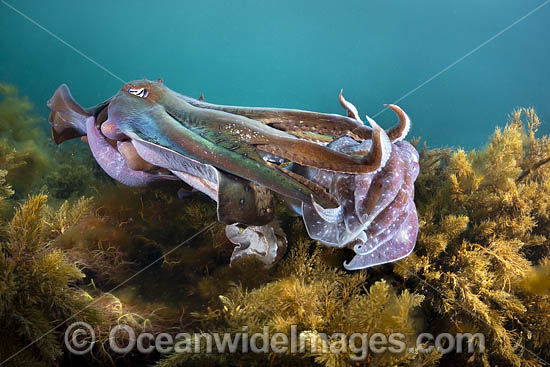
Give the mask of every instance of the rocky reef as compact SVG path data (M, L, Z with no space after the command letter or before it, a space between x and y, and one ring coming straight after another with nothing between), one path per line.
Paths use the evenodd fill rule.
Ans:
M483 149L472 151L422 147L419 141L413 141L420 153L420 173L415 186L420 228L414 253L401 261L356 272L345 271L340 264L354 254L324 247L308 237L302 221L279 203L279 224L288 236L288 250L279 264L271 269L254 259L246 258L230 266L228 260L234 248L217 222L215 205L200 194L178 199L178 187L169 183L151 188L131 189L119 187L92 166L89 153L75 146L53 148L40 126L47 122L37 116L28 100L18 96L15 87L1 84L0 119L0 358L7 365L53 366L58 365L156 365L162 367L202 365L341 366L544 366L550 358L550 162L550 137L537 135L539 119L533 109L514 110L504 128L498 128ZM109 329L118 324L130 325L135 331L156 334L241 332L245 324L249 332L290 333L293 327L305 346L303 352L208 354L200 344L197 353L116 354L109 348ZM419 333L484 333L485 349L467 353L422 352L414 343ZM399 353L388 351L380 353L342 350L339 335L404 333L407 348ZM73 355L64 347L64 330L76 320L91 324L97 337L91 353Z

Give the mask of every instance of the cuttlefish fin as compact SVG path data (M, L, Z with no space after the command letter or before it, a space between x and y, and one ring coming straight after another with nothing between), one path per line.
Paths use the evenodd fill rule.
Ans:
M63 84L55 91L53 96L47 101L47 106L51 111L49 116L49 120L52 126L51 132L54 142L58 144L70 139L80 137L86 135L86 120L90 115L87 111L78 104L73 98L67 85Z

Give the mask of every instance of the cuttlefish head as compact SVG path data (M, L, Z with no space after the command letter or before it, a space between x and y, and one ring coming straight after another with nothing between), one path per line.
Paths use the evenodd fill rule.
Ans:
M108 116L109 105L115 100L116 96L109 99L96 106L87 109L80 106L73 98L68 87L64 83L56 91L52 97L46 104L51 111L49 118L52 128L52 136L57 145L69 139L80 137L88 143L95 159L108 175L127 186L143 186L156 181L176 178L165 171L147 162L138 155L130 139L122 133L116 124L110 123ZM161 94L152 87L161 83L155 82L150 86L146 80L141 82L146 85L142 87L136 84L129 83L120 91L139 98L151 98L151 104L154 97Z
M145 79L137 80L126 83L121 89L119 93L127 93L137 98L141 98L146 100L152 103L157 103L161 98L167 89L161 80L153 81Z
M111 102L115 103L121 100L133 100L132 104L137 104L141 106L144 104L152 106L160 101L166 89L161 79L154 81L144 79L142 80L137 80L126 83L114 97L113 97ZM109 139L119 141L128 139L122 132L120 127L117 122L117 110L109 109L109 118L100 122L101 130L102 134ZM131 108L131 105L126 103L124 104Z

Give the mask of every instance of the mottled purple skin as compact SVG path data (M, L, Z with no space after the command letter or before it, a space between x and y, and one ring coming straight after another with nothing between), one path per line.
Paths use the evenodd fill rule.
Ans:
M386 242L373 249L370 253L363 255L357 254L349 263L345 262L344 267L349 270L357 270L396 261L406 257L411 253L415 245L418 232L418 218L416 208L410 211L407 220L403 222L398 231Z
M415 148L409 142L401 141L393 144L391 155L386 165L379 171L366 174L353 175L307 168L307 176L319 184L324 186L335 196L342 207L341 215L334 221L323 219L311 205L303 205L302 210L303 219L310 237L330 246L337 247L351 247L357 254L349 263L343 265L349 270L357 270L398 260L410 254L415 244L418 231L418 219L414 199L414 184L419 172L419 157ZM329 145L332 149L344 152L352 150L358 143L349 138L341 138Z
M99 131L95 124L95 118L92 116L87 118L86 123L86 130L89 146L96 161L108 175L117 181L125 185L137 187L144 186L154 182L167 179L166 175L161 175L151 174L146 172L133 170L128 167L124 158L103 136Z

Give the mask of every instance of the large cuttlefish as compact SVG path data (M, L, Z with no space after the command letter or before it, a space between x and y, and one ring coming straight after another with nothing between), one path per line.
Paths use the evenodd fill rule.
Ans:
M165 86L161 81L138 80L128 83L114 96L94 107L84 108L74 101L67 86L62 84L48 102L53 139L58 144L69 139L80 137L87 141L95 159L110 177L128 186L144 186L161 180L181 180L216 201L219 221L225 224L227 237L236 245L231 261L247 256L256 256L267 265L273 265L286 250L286 237L276 223L274 199L278 197L303 218L309 235L327 245L352 248L357 254L345 267L349 269L359 269L400 259L408 255L416 242L418 223L414 201L414 182L418 173L418 155L413 146L403 140L410 127L409 117L396 105L387 105L399 116L399 124L386 132L372 119L367 117L370 128L361 120L355 107L340 94L340 102L347 112L347 116L288 109L240 107L213 104L176 93Z

